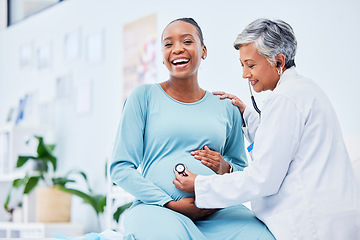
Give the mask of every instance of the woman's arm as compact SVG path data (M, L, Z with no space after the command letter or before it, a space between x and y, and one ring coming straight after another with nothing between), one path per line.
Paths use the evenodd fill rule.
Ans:
M170 196L157 186L143 177L137 169L139 166L143 158L143 137L146 123L147 103L147 92L146 85L141 85L134 90L127 99L124 105L121 121L118 130L114 147L112 163L110 170L112 181L134 196L136 198L147 204L152 204L162 206L173 199Z
M178 201L171 201L164 205L168 208L185 215L194 221L203 219L207 217L213 213L219 210L220 209L201 209L195 206L195 198L183 198Z

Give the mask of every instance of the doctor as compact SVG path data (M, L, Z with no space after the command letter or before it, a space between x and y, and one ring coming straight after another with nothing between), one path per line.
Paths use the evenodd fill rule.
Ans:
M293 30L290 25L281 20L273 21L266 19L258 19L247 26L235 41L234 46L240 53L240 61L243 68L243 78L248 79L255 92L272 91L265 101L260 114L247 107L235 96L223 93L221 98L230 98L242 114L246 124L245 135L250 142L255 142L251 153L253 161L242 171L222 175L202 176L191 173L187 168L185 172L188 176L175 173L174 183L177 188L186 192L195 192L197 208L223 208L250 201L254 214L266 224L277 240L340 239L360 239L360 190L355 178L337 118L334 110L326 95L313 81L302 76L296 71L294 59L297 45ZM196 150L192 154L205 165L218 164L218 153L208 150Z

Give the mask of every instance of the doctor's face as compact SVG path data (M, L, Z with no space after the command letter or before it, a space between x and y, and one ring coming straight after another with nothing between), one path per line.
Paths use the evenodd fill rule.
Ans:
M239 48L240 56L240 61L243 68L243 78L248 79L254 90L254 91L259 92L268 90L272 90L275 88L278 81L280 77L278 73L275 65L271 66L268 60L263 56L259 54L253 43L244 45Z

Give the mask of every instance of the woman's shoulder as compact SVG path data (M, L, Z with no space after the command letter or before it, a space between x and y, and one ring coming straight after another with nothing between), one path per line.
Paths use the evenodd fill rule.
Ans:
M218 110L216 111L222 110L226 111L228 115L228 116L237 115L238 115L238 111L239 112L237 107L233 105L231 100L227 98L221 100L219 95L214 95L214 94L210 92L209 94L209 98L211 101L213 109Z
M221 100L219 95L212 94L214 93L209 92L209 99L211 100L212 104L217 105L215 106L221 107L225 109L232 109L234 106L231 101L231 100L227 98Z
M133 88L130 93L128 97L127 98L145 99L147 99L152 93L154 91L157 89L157 84L142 84Z
M131 92L133 94L143 94L149 91L153 91L153 90L156 86L158 84L154 83L152 84L141 84L135 87Z

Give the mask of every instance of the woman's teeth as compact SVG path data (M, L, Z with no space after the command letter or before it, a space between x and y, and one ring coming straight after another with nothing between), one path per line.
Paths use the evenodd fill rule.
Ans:
M177 64L184 64L190 61L188 60L190 59L176 59L173 61L171 62L176 65Z

